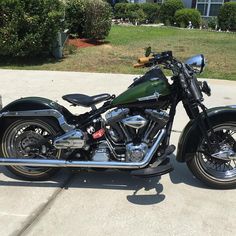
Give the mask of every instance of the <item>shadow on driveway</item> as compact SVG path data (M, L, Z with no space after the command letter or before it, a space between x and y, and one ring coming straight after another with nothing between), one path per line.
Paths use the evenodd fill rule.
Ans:
M4 180L0 180L0 186L7 186L12 187L16 186L29 187L38 187L61 188L65 189L74 188L86 188L114 190L126 190L133 191L132 195L127 195L127 200L134 204L143 205L147 205L156 204L161 202L165 199L165 195L163 193L163 186L161 183L161 177L156 177L147 179L141 178L131 177L128 171L109 170L105 171L95 171L91 170L89 171L83 170L77 171L69 169L65 169L60 171L58 175L57 175L49 181L41 182L33 181L25 181L19 180L3 167L1 167L0 170L3 174L11 179ZM174 171L169 174L170 179L173 184L180 184L182 183L196 187L206 188L203 184L192 176L191 172L187 168L186 164L180 164L175 161L175 156L173 155L171 159L174 167ZM145 190L145 194L139 192L144 189ZM68 184L68 179L70 180Z

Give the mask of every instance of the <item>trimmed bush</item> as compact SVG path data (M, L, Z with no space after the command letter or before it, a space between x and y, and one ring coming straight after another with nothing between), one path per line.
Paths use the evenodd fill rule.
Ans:
M225 3L220 9L218 17L218 20L220 28L224 30L236 30L236 2L227 2L229 3Z
M189 23L190 20L193 26L193 27L198 28L200 26L201 20L201 16L199 11L195 9L179 9L181 10L177 10L175 14L175 22L176 22L178 26L185 27L186 27L190 24Z
M83 0L67 0L65 10L65 15L66 25L69 30L70 28L70 32L74 34L78 34L82 36L83 30L84 32L85 18L85 10L86 2Z
M183 2L180 0L167 0L161 5L160 10L160 19L165 25L167 21L168 22L172 25L174 24L175 20L175 15L176 11L184 8Z
M138 23L139 24L145 22L146 18L146 16L142 8L141 7L142 4L130 3L117 3L115 6L114 11L115 9L115 18L120 19L127 19L134 24L134 23Z
M112 18L112 10L110 5L102 0L86 0L85 15L84 35L86 38L95 39L103 39L108 35L111 28Z
M144 12L141 7L141 4L128 3L127 5L126 3L126 18L128 18L133 24L138 23L138 24L142 23L146 20L146 16Z
M127 3L117 3L114 8L115 18L118 19L128 19L133 23L137 22L138 23L142 23L146 21L148 21L150 23L154 23L158 21L160 7L158 4L146 3L141 4Z
M121 19L121 18L125 19L127 17L126 13L127 9L127 4L125 3L117 3L114 8L114 12L116 20L117 19Z
M156 23L159 19L160 5L159 5L155 3L151 4L153 3L144 3L140 5L142 6L141 7L143 11L146 16L146 21L147 19L148 23Z
M81 37L84 37L92 39L104 39L108 35L111 28L112 18L112 9L109 3L102 0L68 0L66 3L66 23L68 28L72 34L77 34Z
M218 26L218 21L217 17L210 17L207 22L207 26L212 29L215 30Z
M0 9L0 55L7 56L33 56L41 54L43 52L51 50L56 37L62 26L63 8L61 1L57 0L1 0Z

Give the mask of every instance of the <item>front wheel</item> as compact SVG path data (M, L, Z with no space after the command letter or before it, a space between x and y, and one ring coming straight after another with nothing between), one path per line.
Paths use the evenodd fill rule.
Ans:
M234 157L230 160L222 160L202 153L204 152L197 151L195 154L187 163L188 166L193 175L210 187L220 189L228 189L236 187L236 158ZM215 125L213 129L219 143L221 151L232 151L236 153L236 122L227 122L227 123ZM198 150L203 150L206 143L203 138L199 141Z
M1 154L6 158L50 158L54 158L59 159L61 155L61 151L54 148L52 144L52 138L60 131L54 121L44 118L46 119L17 120L11 121L7 128L3 131L1 139ZM22 179L31 180L45 180L53 176L57 172L57 168L38 167L22 166L7 166L8 170L18 177Z

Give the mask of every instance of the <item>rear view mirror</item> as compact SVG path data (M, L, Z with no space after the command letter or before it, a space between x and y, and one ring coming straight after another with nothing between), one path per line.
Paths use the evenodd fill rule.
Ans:
M145 56L148 57L150 56L152 50L150 46L148 47L147 47L145 52Z
M205 64L205 59L204 55L200 54L198 55L196 55L186 60L185 63L186 64L192 68L196 73L200 73L204 70Z

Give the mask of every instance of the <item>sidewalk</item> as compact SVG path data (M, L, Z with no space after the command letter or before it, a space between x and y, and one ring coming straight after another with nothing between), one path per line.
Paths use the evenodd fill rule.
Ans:
M235 220L236 216L236 205L235 190L224 191L207 189L198 180L194 179L185 164L176 163L173 156L174 171L168 175L149 180L143 179L131 178L127 172L110 171L106 172L85 172L73 173L69 170L64 170L51 181L43 182L28 182L13 179L4 167L0 167L0 235L58 235L136 235L232 235L236 234ZM68 103L62 100L61 96L68 93L86 93L90 95L107 92L113 94L118 94L125 90L135 77L130 75L85 73L73 72L24 71L0 70L0 92L4 105L20 97L33 96L40 96L49 98L53 100L57 100L73 112L78 113L85 111L86 109L70 107ZM236 82L215 80L208 80L212 90L212 96L206 99L205 105L209 107L215 106L236 104ZM171 138L172 143L177 145L179 136L188 119L181 105L178 109L173 129L175 130Z

